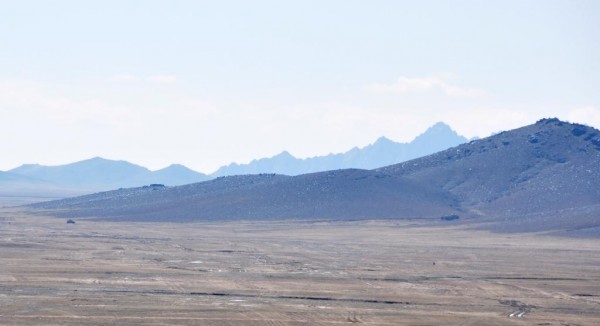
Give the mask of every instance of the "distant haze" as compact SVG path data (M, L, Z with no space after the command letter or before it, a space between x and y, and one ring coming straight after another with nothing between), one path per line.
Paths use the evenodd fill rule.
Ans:
M401 162L427 155L452 147L459 145L467 141L465 137L459 135L446 124L439 122L428 129L409 143L398 143L381 136L376 142L362 148L355 147L347 152L302 159L295 158L289 152L285 151L271 158L258 159L246 164L232 164L222 167L212 175L219 176L266 173L273 173L289 175L296 175L315 172L348 168L371 169Z
M598 62L600 26L600 2L587 0L479 1L348 1L344 0L268 1L158 1L110 0L102 1L1 1L0 13L0 170L7 171L25 162L55 166L97 157L134 162L156 171L176 162L198 171L210 173L231 162L243 163L287 151L298 159L348 151L353 146L363 147L382 136L405 144L438 121L444 121L466 138L479 137L533 123L544 116L600 127L600 66Z
M152 171L144 167L122 160L109 160L97 157L64 165L50 166L35 164L25 164L5 172L0 172L0 195L9 196L32 194L58 197L128 187L137 187L152 184L162 184L170 186L181 185L209 180L216 177L233 175L262 173L292 175L348 168L370 169L406 161L418 157L430 154L464 143L467 139L457 134L446 124L439 122L420 135L411 143L398 143L382 137L372 144L362 148L355 147L347 152L306 159L297 159L287 152L268 158L262 158L254 160L248 164L231 164L222 167L215 173L208 175L194 171L182 165L173 164L163 169Z

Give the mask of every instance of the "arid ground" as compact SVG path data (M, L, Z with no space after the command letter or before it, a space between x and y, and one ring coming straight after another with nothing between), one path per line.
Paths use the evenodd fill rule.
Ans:
M405 325L600 325L600 240L551 237L543 234L498 234L445 225L424 226L415 221L298 222L156 223L116 223L76 220L77 224L66 224L64 219L28 216L15 209L2 209L0 213L0 325L318 325L341 324Z

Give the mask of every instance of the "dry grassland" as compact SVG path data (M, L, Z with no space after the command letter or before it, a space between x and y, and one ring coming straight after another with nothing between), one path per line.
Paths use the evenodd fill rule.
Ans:
M0 210L0 325L316 325L349 324L394 325L600 325L600 240L560 238L537 234L496 234L440 225L425 227L406 222L255 222L174 224L166 223L114 223L79 220L73 225L67 225L63 219L26 216L17 210Z

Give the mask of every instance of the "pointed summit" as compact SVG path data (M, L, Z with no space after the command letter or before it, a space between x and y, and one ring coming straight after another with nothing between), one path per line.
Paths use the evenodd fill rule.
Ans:
M425 135L435 134L438 135L450 134L458 136L458 135L450 126L443 122L437 122L426 130L424 133L417 137L418 138Z
M450 126L442 122L438 122L430 127L423 133L415 138L411 143L412 144L421 147L433 147L431 153L467 142L467 138L461 136L453 130L452 130Z
M378 138L373 145L381 145L394 144L395 142L384 136L382 136Z
M296 158L287 151L285 150L280 153L272 157L272 158L283 159L294 159Z
M451 127L447 124L441 121L434 124L434 125L429 128L428 129L426 132L429 131L438 131L436 130L444 131L448 130L452 131Z

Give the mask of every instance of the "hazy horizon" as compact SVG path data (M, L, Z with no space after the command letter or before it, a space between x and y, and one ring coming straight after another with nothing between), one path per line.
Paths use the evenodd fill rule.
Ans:
M28 162L56 166L97 156L127 161L157 170L175 162L206 174L232 162L241 163L287 151L300 158L343 152L355 146L364 147L382 136L400 142L409 142L439 120L447 123L459 134L471 139L526 125L548 116L600 128L600 67L599 63L600 3L592 1L503 1L499 2L383 1L372 2L350 1L255 2L155 1L106 1L93 3L77 1L0 1L0 132L2 136L0 170L4 171Z
M223 168L233 165L245 165L263 159L269 159L282 154L286 153L293 156L294 158L303 160L306 159L311 159L320 157L322 158L330 155L345 154L356 148L363 149L370 146L374 146L380 139L384 138L396 143L406 144L410 144L419 137L424 135L432 128L444 122L438 122L420 133L408 142L398 142L392 139L382 136L363 146L354 146L343 151L339 152L332 152L321 155L317 155L308 157L299 157L287 150L280 152L268 157L257 157L244 162L229 162L212 171L199 171L184 165L177 162L173 162L165 166L157 168L149 168L146 166L137 162L129 161L122 158L116 158L97 156L81 158L80 160L66 162L55 164L44 164L36 162L24 162L7 170L0 170L0 172L5 172L13 170L13 169L28 165L53 166L62 166L74 163L96 159L100 159L112 161L123 161L146 168L153 172L156 172L170 167L174 165L181 165L203 174L212 175L219 172ZM445 124L445 125L451 129L453 128ZM422 149L426 151L427 147ZM460 137L463 136L456 134Z

